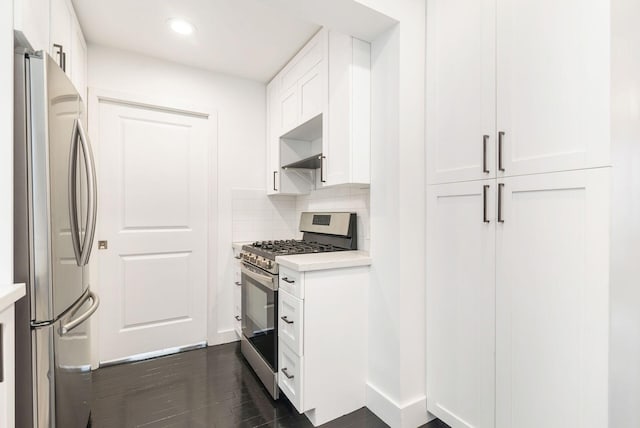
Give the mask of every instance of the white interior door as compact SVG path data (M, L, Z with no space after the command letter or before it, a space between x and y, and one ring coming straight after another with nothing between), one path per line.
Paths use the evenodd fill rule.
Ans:
M101 363L122 359L136 355L200 343L206 340L207 267L206 263L208 203L208 121L207 117L124 103L100 101L98 105L98 155L99 187L98 240L108 240L108 249L96 251L98 257L101 299L99 338L99 358Z
M609 271L609 168L517 177L502 180L502 223L498 223L496 237L496 410L496 428L572 427L589 428L607 427L608 422L608 363L609 299L608 295Z
M599 0L536 0L497 0L497 130L504 133L502 160L504 170L498 176L507 176L577 169L609 165L610 79L610 2Z
M494 428L495 318L495 180L478 181L430 186L428 192L427 243L427 409L454 428Z
M495 130L496 105L495 80L495 0L427 0L427 121L428 179L430 183L453 182L496 177L495 158L496 137Z

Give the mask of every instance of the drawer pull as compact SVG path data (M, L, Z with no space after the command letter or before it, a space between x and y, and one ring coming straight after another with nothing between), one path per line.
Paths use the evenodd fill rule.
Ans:
M237 281L235 283L236 286L242 286L242 283Z
M234 256L235 259L241 260L243 258L240 256Z
M291 280L287 277L283 277L282 280L290 284L296 283L295 282L295 280Z
M290 320L286 317L288 316L282 316L281 318L285 323L289 324L293 324L295 322Z
M239 322L241 321L241 320L240 316L236 315L234 318Z
M292 379L296 376L293 375L290 375L287 370L287 368L282 368L281 370L287 378L288 379Z

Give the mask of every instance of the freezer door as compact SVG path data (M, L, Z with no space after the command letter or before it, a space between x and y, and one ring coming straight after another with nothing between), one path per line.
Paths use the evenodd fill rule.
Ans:
M89 337L90 317L98 307L100 301L92 293L88 292L80 303L57 323L54 333L55 413L56 427L81 428L86 428L90 416L92 392L92 383L90 361L90 348Z
M48 326L37 327L32 330L34 356L33 367L35 391L33 396L34 404L35 428L86 428L90 415L90 406L92 395L92 382L90 362L90 318L99 306L99 300L91 292L87 292L76 305L57 322Z
M87 172L80 167L85 157L77 126L81 102L81 98L68 78L51 57L44 53L43 57L29 56L30 143L29 141L31 188L30 199L33 235L32 242L34 280L31 285L32 305L32 322L41 322L55 320L78 300L88 288L83 281L83 269L80 252L82 245L81 223L85 218L80 210L82 206L86 206L86 182L80 178L80 172ZM71 190L75 191L74 195L70 195Z

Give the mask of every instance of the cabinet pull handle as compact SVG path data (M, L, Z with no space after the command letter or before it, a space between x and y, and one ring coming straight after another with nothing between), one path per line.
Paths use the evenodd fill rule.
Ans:
M289 324L293 324L295 322L290 320L286 317L288 316L282 316L281 318L285 323Z
M236 321L240 322L242 319L241 320L240 316L236 315L235 315L234 319L235 317Z
M281 370L283 374L288 378L286 379L293 379L294 377L294 375L290 375L287 370L287 368L282 368Z
M490 173L490 171L487 167L487 145L489 137L489 135L483 135L483 173Z
M66 52L62 52L62 68L63 72L66 72Z
M236 286L242 286L242 283L237 281L235 283Z
M503 141L505 134L505 132L501 131L498 134L498 170L504 172L505 170L503 166Z
M486 223L490 223L490 221L487 216L487 191L490 187L490 185L484 185L483 188L483 222Z
M502 196L504 185L504 183L499 183L498 186L498 208L497 221L500 223L504 223L504 220L502 216Z
M277 171L273 171L273 190L276 191L278 190L276 186L276 177Z
M324 178L324 161L326 158L326 156L320 156L320 180L322 183L326 183L326 181Z
M291 284L295 283L295 280L291 280L287 278L289 277L283 277L282 279L283 281L288 283Z

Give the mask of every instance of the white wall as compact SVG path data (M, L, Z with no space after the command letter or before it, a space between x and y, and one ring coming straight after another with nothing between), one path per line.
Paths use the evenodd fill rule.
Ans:
M2 1L0 5L0 285L13 283L13 82L13 1Z
M610 386L609 396L610 410L609 426L619 428L640 427L640 412L638 406L640 398L640 265L637 260L640 253L640 54L640 30L638 26L640 19L640 3L636 0L613 0L611 9L612 21L611 101L612 157L612 210L611 279Z
M392 2L379 0L357 0L397 20L399 24L373 41L372 88L373 120L371 202L371 254L373 258L369 313L369 365L367 405L371 410L393 427L414 427L427 421L425 389L426 378L425 331L425 163L425 109L425 4L424 0L405 0Z
M190 106L204 112L217 113L218 121L218 167L217 171L218 191L218 211L214 217L217 222L218 234L217 248L209 254L210 268L216 271L214 283L210 284L209 345L235 339L233 328L233 303L232 274L228 267L232 266L232 187L249 188L261 188L264 184L265 166L266 86L262 83L192 68L115 49L90 44L88 50L88 86L153 99L165 105Z

